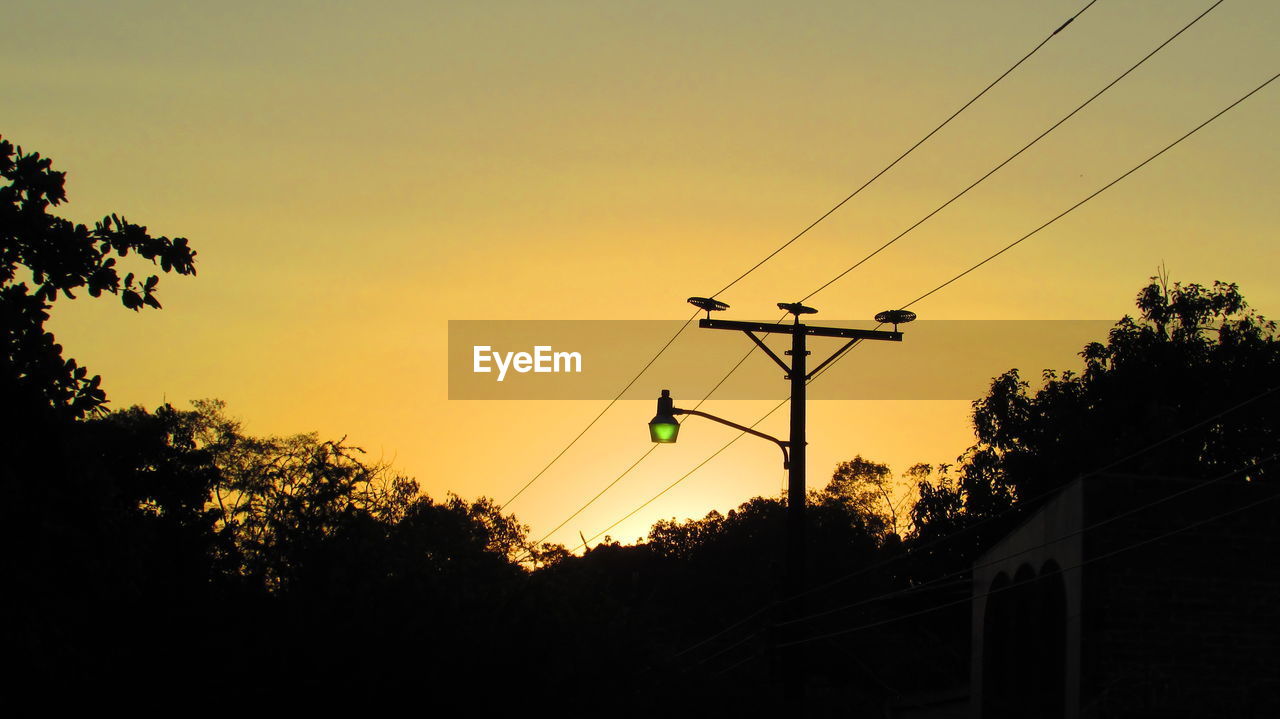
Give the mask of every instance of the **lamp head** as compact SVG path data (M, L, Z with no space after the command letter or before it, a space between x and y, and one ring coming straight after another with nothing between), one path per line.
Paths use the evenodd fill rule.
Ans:
M664 389L657 401L657 412L655 416L649 423L651 441L657 443L676 443L680 426L674 415L674 401L670 396L669 390Z

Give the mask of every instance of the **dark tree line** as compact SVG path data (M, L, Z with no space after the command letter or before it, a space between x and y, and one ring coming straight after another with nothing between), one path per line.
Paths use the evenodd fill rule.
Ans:
M127 310L159 309L157 274L140 281L124 262L181 275L195 275L195 253L184 238L152 237L145 228L112 214L90 228L50 214L65 198L65 174L52 169L50 160L0 141L0 329L0 404L5 422L0 444L6 587L5 645L22 666L11 677L29 691L94 691L135 698L204 693L219 677L244 676L234 684L239 695L285 696L300 684L326 690L333 669L351 656L383 657L390 669L372 672L374 686L433 672L451 675L485 665L491 649L478 639L501 633L499 617L527 575L511 558L525 548L527 530L487 500L467 501L452 495L441 503L421 494L415 481L363 460L357 448L311 435L263 438L247 436L216 402L197 402L191 412L166 407L107 412L102 380L68 357L45 325L56 301L115 294Z
M488 499L431 498L393 468L367 461L357 447L308 435L250 437L218 401L107 412L103 382L64 354L44 325L58 299L116 294L126 309L159 308L157 274L140 281L122 263L193 276L196 255L184 239L157 238L114 214L90 228L48 214L65 199L64 177L43 158L0 144L0 339L0 394L7 430L0 433L6 593L5 644L23 665L11 678L26 691L94 691L134 701L203 695L229 683L238 697L308 699L349 691L401 696L479 683L526 702L605 703L627 716L687 699L757 711L774 700L775 641L867 627L810 643L806 661L816 695L850 709L878 713L886 700L968 681L968 622L964 574L975 556L1059 486L1090 470L1212 478L1239 470L1239 481L1271 481L1270 457L1280 451L1280 359L1274 325L1248 309L1236 285L1180 285L1154 279L1138 296L1139 317L1120 320L1106 341L1086 346L1080 371L1046 372L1035 390L1013 369L974 404L975 445L952 465L911 467L901 476L862 455L840 465L809 500L809 621L780 628L776 611L783 562L785 497L756 497L724 515L657 522L644 538L628 545L609 539L578 557L557 546L532 546L527 528Z

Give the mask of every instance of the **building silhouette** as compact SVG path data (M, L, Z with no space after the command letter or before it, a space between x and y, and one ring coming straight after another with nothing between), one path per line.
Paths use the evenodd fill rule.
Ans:
M1212 481L1110 475L1080 479L1069 484L975 561L973 572L971 679L968 716L990 719L1048 717L1064 719L1115 717L1279 717L1280 709L1280 502L1269 501L1278 493L1270 484L1240 479ZM962 700L956 700L922 716L953 716Z

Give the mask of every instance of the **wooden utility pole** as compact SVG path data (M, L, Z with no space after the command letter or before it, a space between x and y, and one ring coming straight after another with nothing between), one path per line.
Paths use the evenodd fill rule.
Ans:
M902 335L895 326L894 331L866 330L813 326L800 323L800 315L817 312L798 303L779 303L779 307L794 315L794 323L743 322L706 318L699 321L700 328L742 331L776 363L781 367L790 383L790 434L785 449L789 449L786 564L782 621L798 619L804 615L803 596L805 585L806 423L806 391L808 381L861 340L902 341ZM782 657L784 699L793 710L803 710L806 669L804 653L798 644L787 657ZM849 341L811 371L807 370L807 340L809 336L845 338ZM755 334L791 334L791 349L785 352L791 359L790 365L779 357ZM783 639L775 634L775 644Z

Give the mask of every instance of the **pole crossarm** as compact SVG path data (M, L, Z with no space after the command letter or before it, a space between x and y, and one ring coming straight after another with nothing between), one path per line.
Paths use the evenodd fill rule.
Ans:
M833 362L859 342L861 341L861 337L850 340L838 350L808 373L805 377L806 381L812 378L821 370Z
M754 332L783 333L792 335L834 337L850 339L847 343L809 372L804 375L806 382L861 340L902 341L902 333L897 331L869 330L814 326L797 323L787 325L774 323L733 321L706 318L699 321L700 328L742 331L780 367L786 372L789 380L794 370L773 352Z
M673 408L672 413L678 415L682 414L702 417L741 431L773 442L781 448L784 459L784 469L788 469L790 465L789 449L789 443L767 434L746 426L697 410Z
M902 341L902 333L897 331L871 330L816 326L801 324L778 324L766 322L750 322L714 319L703 319L699 321L699 328L733 330L748 332L797 334L797 332L810 336L838 337L849 339L861 339L891 341Z
M759 347L789 375L791 368L780 358L761 340L750 330L746 330L745 334Z

